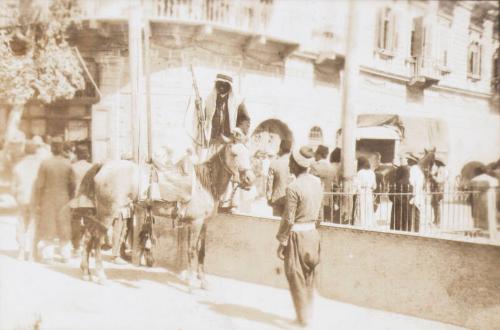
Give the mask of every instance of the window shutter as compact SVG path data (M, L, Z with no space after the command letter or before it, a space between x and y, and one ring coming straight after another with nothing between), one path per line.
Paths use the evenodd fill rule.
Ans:
M413 19L414 27L414 35L412 47L411 51L411 55L415 57L420 57L422 56L423 34L423 17L418 17Z
M482 52L482 45L479 45L478 48L478 58L477 73L478 77L481 77L482 73Z
M467 73L469 74L473 74L473 67L474 67L473 63L474 59L473 52L473 44L470 44L468 48L467 55Z
M433 43L432 45L433 39L433 27L429 24L425 26L425 44L423 45L424 49L423 50L424 54L423 54L426 59L432 58L432 51Z
M392 32L391 36L392 42L392 46L391 50L394 54L397 51L398 47L398 34L397 29L398 31L397 24L398 22L394 13L392 16L392 23L391 21L392 28Z
M375 28L375 49L378 50L382 48L383 48L383 30L384 32L383 24L384 20L383 18L384 8L380 8L377 12Z

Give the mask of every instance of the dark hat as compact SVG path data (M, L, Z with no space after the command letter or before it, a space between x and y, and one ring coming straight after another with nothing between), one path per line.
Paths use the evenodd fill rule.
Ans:
M320 158L327 158L329 152L329 148L327 146L323 145L318 145L317 149L316 150L316 154L320 156L322 157Z
M217 74L216 79L216 81L220 81L225 82L231 84L233 83L233 79L229 75L221 74Z
M406 159L411 160L415 162L418 162L419 160L419 158L414 154L409 152L409 153L406 154Z
M87 146L83 144L80 144L76 146L75 154L76 153L78 159L85 159L89 157L89 150Z

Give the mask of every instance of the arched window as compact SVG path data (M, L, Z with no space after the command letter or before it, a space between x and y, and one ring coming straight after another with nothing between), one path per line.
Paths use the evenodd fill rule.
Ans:
M474 41L469 45L468 52L467 65L467 69L468 77L474 79L480 79L481 77L481 46L478 41Z
M319 145L323 143L323 134L322 130L319 126L315 126L311 128L309 134L309 143L312 147L316 147Z

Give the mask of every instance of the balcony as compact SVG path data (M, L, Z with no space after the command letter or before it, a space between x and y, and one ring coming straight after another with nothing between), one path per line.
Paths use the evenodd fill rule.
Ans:
M410 80L407 84L411 87L420 88L424 89L436 84L440 81L441 72L438 67L438 64L436 60L432 58L418 57L413 57L408 60L408 62L410 69Z
M162 18L193 22L219 25L235 29L262 34L267 32L271 18L273 9L273 0L250 0L242 1L220 0L152 0L152 7L148 8L149 15L156 18Z

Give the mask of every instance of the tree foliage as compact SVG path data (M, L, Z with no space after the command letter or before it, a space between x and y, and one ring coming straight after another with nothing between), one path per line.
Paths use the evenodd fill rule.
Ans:
M77 9L73 0L20 0L20 10L17 25L5 28L0 33L0 100L12 105L21 105L31 100L38 100L44 103L50 103L58 99L71 99L77 91L84 88L85 84L82 68L75 53L66 40L66 32L69 26L73 23L72 19Z

